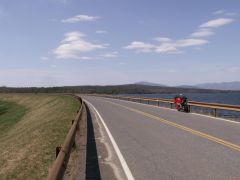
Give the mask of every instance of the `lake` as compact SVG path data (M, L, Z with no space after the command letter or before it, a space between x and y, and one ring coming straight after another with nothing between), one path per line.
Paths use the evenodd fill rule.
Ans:
M240 105L240 92L233 92L231 93L184 93L185 96L188 97L189 100L203 102L216 103L229 104L236 105ZM160 98L173 99L176 94L130 94L126 94L123 96L147 97L145 98ZM223 117L229 119L240 121L240 112L234 112L230 111L218 110L218 115L219 117ZM195 112L204 114L211 115L213 114L213 111L210 109L205 108L201 108L196 107L190 109ZM163 104L161 104L164 106L167 106Z

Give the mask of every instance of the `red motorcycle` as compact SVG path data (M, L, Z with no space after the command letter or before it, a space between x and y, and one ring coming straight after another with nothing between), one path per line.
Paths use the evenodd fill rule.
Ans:
M187 98L184 96L176 96L174 99L174 103L177 110L180 111L185 112L189 112L189 108Z
M176 109L179 111L180 111L182 107L181 102L181 98L179 97L175 97L174 101Z

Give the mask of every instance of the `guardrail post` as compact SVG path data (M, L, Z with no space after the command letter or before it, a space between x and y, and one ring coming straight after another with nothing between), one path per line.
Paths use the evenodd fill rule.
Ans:
M148 105L149 104L149 100L147 100Z
M56 159L61 149L61 146L57 146L59 147L56 147Z
M173 105L171 102L170 105L171 110Z
M215 107L214 112L214 117L218 116L217 115L217 109Z
M158 99L157 104L157 106L160 106L160 101Z

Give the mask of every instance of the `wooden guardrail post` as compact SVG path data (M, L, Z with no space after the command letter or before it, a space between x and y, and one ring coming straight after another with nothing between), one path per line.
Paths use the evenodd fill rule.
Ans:
M57 146L56 149L56 159L61 149L61 146Z
M68 160L70 155L71 150L75 142L75 137L78 125L82 114L84 103L80 97L74 96L81 102L81 106L79 111L74 121L72 126L69 131L65 139L62 147L58 147L55 149L56 153L56 159L53 163L53 164L49 170L49 174L48 175L47 180L55 180L62 179L64 175L67 165Z
M214 108L214 117L217 117L217 110L218 109Z

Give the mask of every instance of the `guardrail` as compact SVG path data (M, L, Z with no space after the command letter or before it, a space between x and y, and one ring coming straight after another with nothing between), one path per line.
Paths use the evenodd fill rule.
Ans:
M234 105L215 103L209 103L203 102L189 101L188 103L189 107L189 110L191 110L191 106L196 107L200 107L213 109L214 111L213 116L217 117L217 110L221 110L232 111L240 112L240 106L238 105ZM150 104L150 102L155 102L157 106L160 106L160 103L166 103L170 104L170 108L174 108L173 107L174 104L173 99L153 98L132 97L130 96L121 96L103 95L96 95L99 96L110 98L119 99L130 101L133 101L141 103L145 103Z
M56 151L56 159L53 163L49 171L49 173L47 179L48 180L58 180L63 178L64 174L64 173L66 169L70 154L72 148L75 140L75 137L78 125L81 118L82 113L84 104L81 98L76 96L73 97L77 98L80 101L81 105L81 106L75 119L64 141L64 142L63 146L59 149L57 146Z

